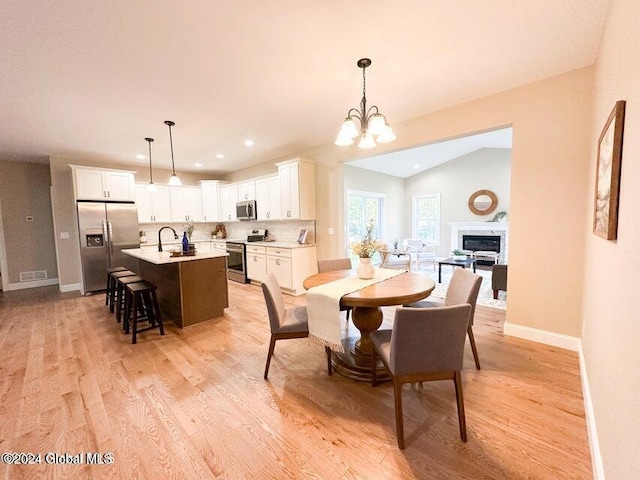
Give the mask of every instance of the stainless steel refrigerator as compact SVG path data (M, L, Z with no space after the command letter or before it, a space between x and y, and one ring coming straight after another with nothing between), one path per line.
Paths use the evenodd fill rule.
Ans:
M135 203L121 203L85 202L77 201L77 208L84 293L106 289L106 270L111 267L122 266L137 272L138 266L138 260L122 253L121 249L134 248L139 248L139 228L137 210Z

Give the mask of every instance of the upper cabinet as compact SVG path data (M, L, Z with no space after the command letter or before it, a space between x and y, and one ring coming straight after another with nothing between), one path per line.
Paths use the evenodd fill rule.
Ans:
M203 221L203 214L202 193L199 187L173 187L169 187L171 204L171 220L174 222L182 222L186 221L199 222Z
M315 219L315 166L313 162L299 158L284 162L277 163L280 186L281 204L281 219L298 219L311 220Z
M134 172L117 170L104 169L71 165L72 170L75 200L82 200L126 201L135 201L135 193Z
M238 201L238 184L225 186L220 188L220 205L221 221L233 221L237 220L236 211L236 204Z
M222 219L220 196L221 192L220 191L225 182L213 181L207 181L198 182L200 186L202 195L203 215L203 221L208 222L216 222Z
M171 212L169 186L156 185L156 191L149 191L146 184L135 184L135 200L138 212L139 223L152 223L156 222L163 223L167 223L171 222Z
M256 181L250 181L237 184L237 201L254 200L256 199Z
M256 180L255 184L257 217L258 220L279 220L281 217L281 204L280 181L278 176Z

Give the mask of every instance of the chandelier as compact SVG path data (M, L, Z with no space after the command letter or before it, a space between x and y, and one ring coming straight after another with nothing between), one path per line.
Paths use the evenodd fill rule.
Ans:
M353 108L349 110L347 116L343 122L335 144L339 146L345 146L352 145L355 137L361 136L358 146L360 148L372 148L376 146L376 143L389 143L397 138L387 121L385 116L379 112L378 107L374 105L367 110L366 99L366 84L365 69L371 65L371 59L364 58L357 61L357 67L362 68L363 82L363 95L360 104L360 109ZM354 119L358 119L360 126L359 131L356 125Z

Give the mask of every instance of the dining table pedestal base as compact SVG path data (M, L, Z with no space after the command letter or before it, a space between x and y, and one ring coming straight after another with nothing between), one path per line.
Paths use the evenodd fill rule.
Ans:
M380 307L354 307L352 313L353 324L360 332L361 336L353 336L343 339L342 343L345 351L344 353L334 352L332 363L336 372L346 377L361 381L371 381L372 344L369 333L377 330L382 323L383 316ZM376 377L381 381L391 379L390 374L379 359L376 368Z

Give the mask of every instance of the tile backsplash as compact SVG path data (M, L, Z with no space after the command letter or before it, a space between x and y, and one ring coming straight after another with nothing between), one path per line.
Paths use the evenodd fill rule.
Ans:
M301 229L308 229L306 244L315 244L315 221L303 221L287 220L285 221L276 221L262 222L256 221L228 222L224 223L227 233L227 238L234 239L245 239L251 229L267 229L272 236L278 241L287 242L296 242ZM162 225L151 223L139 223L139 231L145 231L146 244L158 244L158 231L165 226L169 226L175 229L181 238L187 223L169 223ZM203 241L211 239L211 234L218 222L213 223L195 223L195 229L192 235L192 241ZM175 241L170 231L165 230L162 234L162 242L167 244Z

